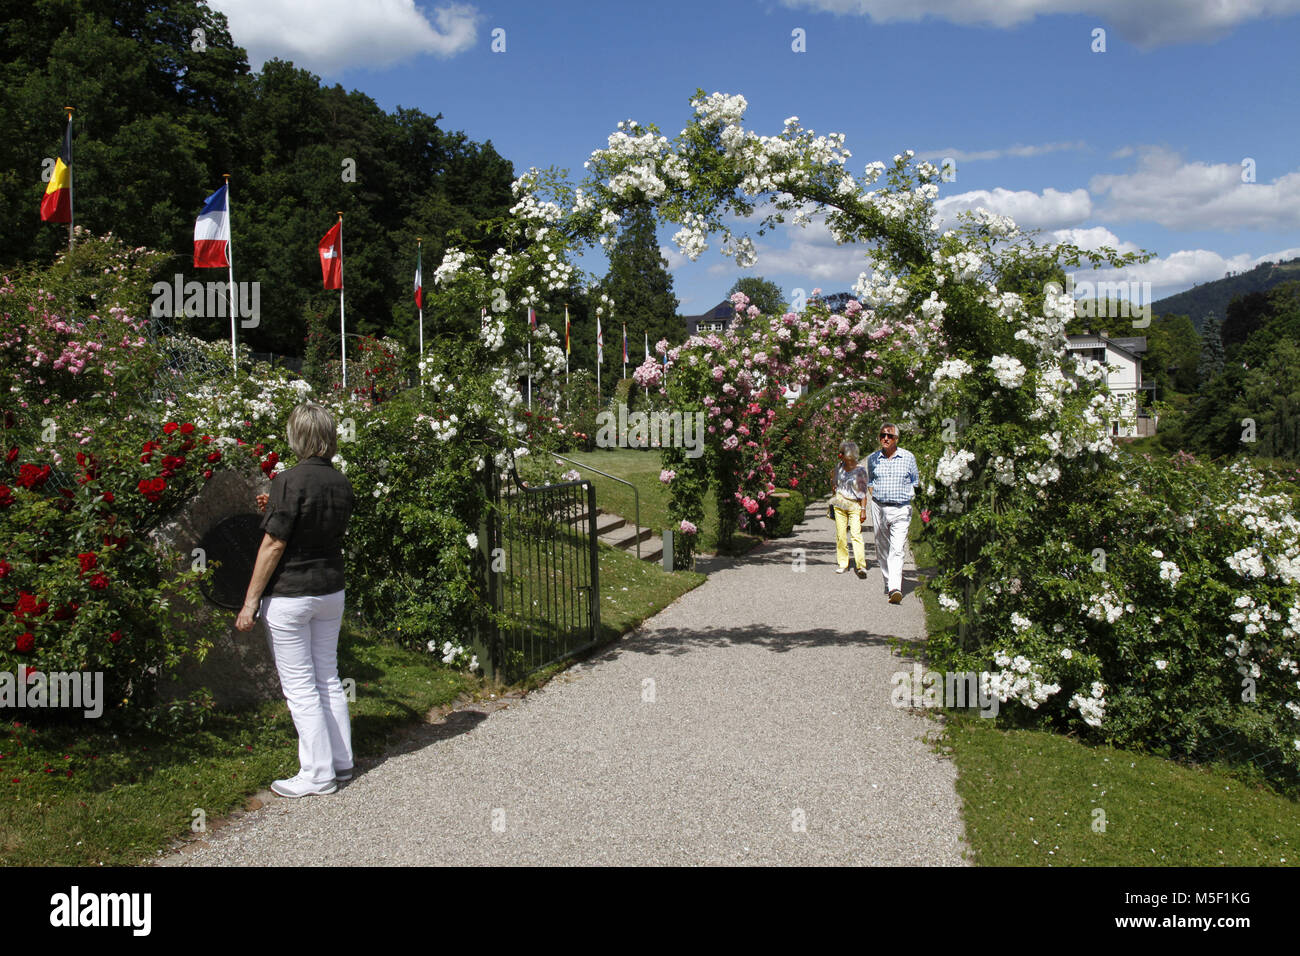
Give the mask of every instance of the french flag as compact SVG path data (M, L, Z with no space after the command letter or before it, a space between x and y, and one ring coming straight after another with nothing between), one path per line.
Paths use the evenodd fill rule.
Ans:
M227 248L231 238L230 232L227 183L208 197L195 225L194 236L194 267L228 267Z

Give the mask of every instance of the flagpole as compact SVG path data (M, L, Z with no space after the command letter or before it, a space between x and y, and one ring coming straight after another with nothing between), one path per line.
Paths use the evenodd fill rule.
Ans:
M423 397L424 377L423 310L422 305L422 268L421 249L422 241L421 237L417 237L417 274L420 278L420 301L417 305L419 317L419 357L420 361L419 368L421 391Z
M627 379L627 345L626 324L623 322L622 354L623 352L623 379Z
M566 379L565 402L566 400L565 410L566 420L569 413L569 396L570 374L569 354L570 350L570 320L568 310L568 304L565 302L565 320L566 338L565 359Z
M648 330L644 331L645 339L644 343L645 349L645 357L646 361L649 361L648 344ZM648 384L645 388L645 393L648 398Z
M339 236L338 247L340 294L340 330L342 373L342 383L345 401L347 397L346 339L344 305L343 270L342 247L343 243L341 226L343 219L343 212L338 210Z
M68 166L69 200L69 252L74 249L74 233L75 211L73 189L72 146L72 137L71 132L73 107L63 107L67 111L68 133L68 142L69 162Z
M527 346L527 408L531 413L532 409L532 396L531 392L532 380L531 349L532 327L530 319L530 309L526 307L526 334L528 335Z
M235 289L233 275L233 229L231 225L231 209L229 183L230 174L223 174L226 188L226 202L227 230L230 236L227 240L228 280L228 288L230 299L231 341L232 355L232 375L237 373L236 322L236 308Z

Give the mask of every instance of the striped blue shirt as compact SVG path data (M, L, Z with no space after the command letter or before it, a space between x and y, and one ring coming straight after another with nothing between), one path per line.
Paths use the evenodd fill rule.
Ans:
M917 461L910 452L900 448L887 458L878 450L870 454L867 460L868 481L874 501L880 504L890 504L897 505L910 504L914 491L914 486L920 483Z

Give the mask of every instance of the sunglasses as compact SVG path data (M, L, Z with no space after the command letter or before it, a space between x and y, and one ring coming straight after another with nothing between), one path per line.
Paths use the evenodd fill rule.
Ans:
M890 433L882 433L878 436L882 439L888 438L895 439L898 437Z

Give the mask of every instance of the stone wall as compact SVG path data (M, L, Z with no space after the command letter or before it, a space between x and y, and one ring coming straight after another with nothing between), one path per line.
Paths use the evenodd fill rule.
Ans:
M214 644L201 664L188 657L180 666L174 680L160 681L160 691L164 699L177 699L203 686L211 692L219 709L238 709L282 696L266 629L260 620L249 633L235 630L236 611L218 607L196 593L197 619L192 623L172 623L168 626L186 628L196 637L206 635ZM267 488L260 472L251 469L245 472L221 470L188 502L153 534L154 539L176 554L177 572L191 567L192 552L207 533L224 519L237 514L257 513L255 495Z

